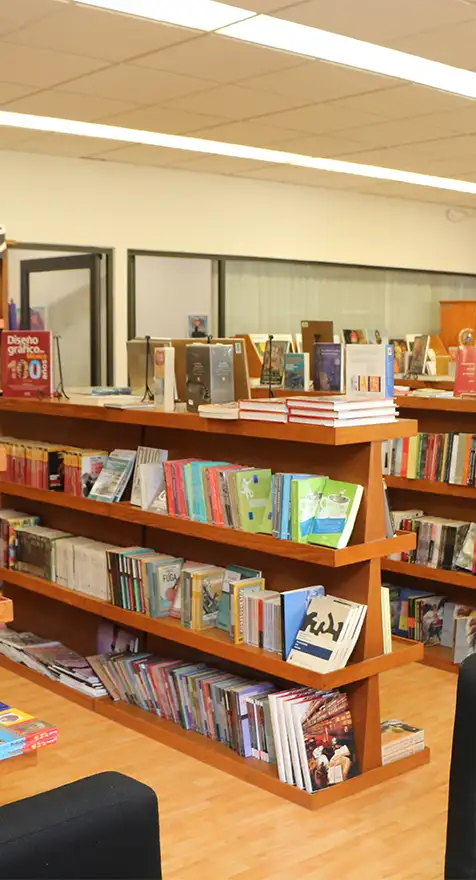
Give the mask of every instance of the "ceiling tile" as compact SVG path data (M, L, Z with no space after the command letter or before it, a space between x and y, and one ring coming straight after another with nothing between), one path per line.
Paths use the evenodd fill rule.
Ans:
M461 206L476 207L476 196L469 194L423 186L403 184L391 181L377 181L370 185L364 185L360 191L365 194L399 198L407 200L414 200L442 204L449 208Z
M433 112L440 112L463 109L468 107L468 99L438 90L411 84L405 84L394 88L390 91L385 89L342 99L333 103L334 108L344 110L361 111L379 114L388 118L402 118L429 114Z
M0 149L6 150L15 149L31 137L31 131L11 128L0 126Z
M322 135L302 136L285 141L279 145L279 149L283 151L319 157L330 157L340 155L360 148L360 145L354 141L342 138L337 134L333 136L324 134Z
M382 123L347 129L342 135L348 138L366 145L369 149L427 141L459 133L450 127L433 121L433 116L416 117L389 121Z
M93 158L109 161L136 164L155 166L166 166L176 164L182 161L196 157L196 152L179 150L145 145L127 145L110 149L97 153Z
M453 0L400 0L393 2L377 0L335 0L326 3L322 0L309 0L281 10L276 15L281 18L371 42L385 45L401 36L422 32L431 28L443 27L476 18L476 7Z
M271 13L285 6L290 6L289 0L263 0L247 0L247 3L235 2L231 3L228 5L237 6L240 8L252 8L252 10L258 13ZM294 0L294 2L300 2L300 0Z
M211 140L262 147L280 144L297 136L297 132L290 130L264 125L259 121L237 122L201 129L194 132L195 137ZM284 146L279 148L284 149Z
M265 163L260 163L255 161L231 157L210 155L206 156L198 156L195 153L195 158L179 163L175 166L178 170L187 170L196 172L215 173L228 175L237 174L258 168L264 168L269 166Z
M173 108L202 113L208 113L232 120L244 119L290 108L299 103L297 99L234 85L226 85L213 88L173 101Z
M113 66L94 74L80 78L61 87L65 91L88 95L117 99L134 102L140 104L155 104L165 101L203 89L205 85L210 86L208 82L168 72L162 72L141 68L133 65L121 64Z
M0 0L0 33L2 35L21 27L31 22L53 14L59 10L63 4L63 0Z
M417 166L418 160L411 148L399 147L376 150L370 150L351 152L347 154L341 154L339 158L343 160L355 163L397 169L419 171L423 173L422 168ZM430 160L426 159L423 163L426 167ZM426 158L420 156L420 164Z
M476 102L466 102L464 109L459 109L454 111L432 114L430 117L434 123L442 126L447 131L452 131L463 134L469 134L476 133Z
M79 158L88 156L110 147L111 142L105 139L84 137L58 134L34 135L31 131L29 140L25 140L21 147L21 151L26 152L65 156Z
M466 156L470 157L476 155L476 135L460 135L450 138L445 138L412 144L405 148L411 151L412 155L417 156L433 157L436 159L452 159Z
M34 87L28 86L22 86L17 84L0 82L0 104L15 100L34 91Z
M104 62L95 59L66 54L59 51L53 51L14 45L10 43L0 42L0 80L25 85L34 86L39 89L48 88L56 84L81 76L104 66Z
M8 40L14 43L55 50L59 47L65 52L119 62L193 38L202 32L141 19L130 15L123 15L105 10L84 7L74 4L64 4L56 3L57 13L9 34Z
M291 54L250 44L215 34L208 34L186 43L146 55L134 62L140 66L150 67L161 70L168 70L212 80L223 83L232 82L243 78L243 73L250 77L273 71L286 69L302 63L302 58Z
M261 116L259 121L268 124L317 134L337 131L352 126L365 126L383 121L384 117L359 111L346 110L336 107L332 102L328 104L311 104L294 109L272 114Z
M475 49L476 35L476 16L475 19L453 27L447 27L403 38L392 42L392 47L408 53L462 68L473 69L476 65Z
M316 103L332 100L352 95L390 88L399 84L397 80L318 61L308 61L285 71L272 73L257 77L243 79L240 84L249 88L265 90L283 95L289 95L303 103L311 102Z
M181 134L194 131L208 126L219 125L223 121L221 117L184 111L166 107L153 105L153 106L142 107L123 113L103 117L100 121L107 124L124 127L167 133Z
M87 121L93 121L100 120L103 116L128 110L136 106L130 102L109 99L100 97L88 96L54 90L46 90L4 104L2 109L15 112Z
M264 167L252 169L239 175L251 178L308 186L329 187L336 189L354 189L360 185L361 178L351 175L324 172L316 170L286 165L268 165Z

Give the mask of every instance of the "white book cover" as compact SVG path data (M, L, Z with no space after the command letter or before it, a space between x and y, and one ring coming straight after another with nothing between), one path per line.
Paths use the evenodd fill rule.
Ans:
M291 710L296 738L297 747L303 778L304 785L305 789L309 794L313 794L313 789L307 756L302 724L302 719L306 713L309 707L315 700L315 695L312 699L295 702L291 705Z
M154 349L154 394L155 406L159 411L168 412L174 412L175 406L175 348L171 346L162 346Z
M140 507L145 510L150 510L157 513L167 513L167 504L165 480L163 461L151 462L141 464L139 469L140 477Z
M349 603L344 600L330 596L322 596L311 600L287 662L316 672L325 673L332 670L334 657L349 623L348 618L354 615L355 609L354 603Z
M364 346L358 345L347 345L345 354L346 360L346 393L348 397L370 397L375 399L394 398L394 350L392 345L381 345L373 344Z
M293 705L303 702L305 695L296 695L296 697L288 699L284 701L284 713L290 750L294 780L296 786L304 791L304 782L299 754L292 710Z
M279 698L291 692L286 691L273 694L268 696L273 737L276 755L278 774L281 781L286 783L287 781L285 769L283 752L278 709Z

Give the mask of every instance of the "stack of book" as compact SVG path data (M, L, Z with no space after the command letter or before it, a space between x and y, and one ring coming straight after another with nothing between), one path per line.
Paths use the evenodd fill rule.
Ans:
M86 659L57 641L43 639L32 633L18 633L6 628L0 631L0 653L46 676L86 695L95 698L105 696L107 692Z
M40 520L39 516L33 516L27 513L10 509L0 509L0 565L5 568L13 567L15 542L15 528L27 527L39 524Z
M474 537L472 524L466 521L424 515L423 511L418 509L392 511L393 519L397 530L412 531L416 533L416 549L396 554L392 554L389 559L448 570L460 568L471 572L474 555ZM471 545L469 552L471 558L468 564L466 543L468 538Z
M105 462L104 466L96 480L92 486L89 495L91 499L108 503L117 502L121 500L126 490L131 479L134 467L136 455L136 450L115 449L108 457Z
M367 398L347 398L343 396L324 396L322 397L299 397L289 398L287 402L289 413L289 422L301 424L336 428L384 424L394 422L398 413L393 399Z
M40 525L29 525L14 528L13 545L10 562L10 568L35 576L45 578L52 581L56 581L56 547L62 541L71 537L70 533L48 528Z
M100 450L86 450L55 444L10 438L2 438L1 442L5 452L6 467L2 477L6 480L42 489L66 492L70 494L87 497L108 456L107 452Z
M288 408L286 398L281 398L274 397L270 398L263 398L244 400L239 400L239 419L283 423L288 422Z
M16 708L11 707L4 703L0 703L0 761L23 754L35 751L43 747L57 742L59 731L56 726L41 720Z
M424 730L408 724L397 719L391 719L381 722L382 752L382 764L386 765L410 756L424 749Z
M241 756L276 763L280 780L313 793L359 774L355 750L352 721L347 695L334 691L319 692L304 688L293 688L287 691L277 691L271 682L256 682L212 668L204 664L165 659L148 654L124 654L120 655L97 655L88 659L113 699L127 702L225 745Z
M403 478L428 480L472 487L476 486L476 434L460 433L437 434L421 432L416 436L385 441L382 445L383 461L383 473Z

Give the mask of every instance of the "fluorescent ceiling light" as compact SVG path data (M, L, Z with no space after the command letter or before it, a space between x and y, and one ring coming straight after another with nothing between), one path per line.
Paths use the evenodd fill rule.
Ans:
M80 0L79 5L84 5L132 15L137 17L180 26L207 31L213 31L257 14L254 12L225 4L213 0Z
M321 171L341 173L381 180L386 180L472 194L476 195L476 183L448 178L444 178L413 172L355 163L335 159L314 157L281 151L195 138L191 137L124 128L108 125L4 111L0 111L0 126L44 132L104 139L111 141L190 151L200 153L246 159L253 161L295 166Z
M467 97L476 98L476 73L363 41L266 15L257 15L252 18L221 28L218 33L240 40L354 68L393 77Z

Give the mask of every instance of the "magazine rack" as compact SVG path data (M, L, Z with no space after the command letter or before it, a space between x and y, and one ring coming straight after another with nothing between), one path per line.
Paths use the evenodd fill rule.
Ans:
M470 521L475 521L474 506L476 499L476 488L436 481L411 479L387 475L385 479L394 509L420 508L432 516ZM399 411L413 418L418 418L418 431L444 434L453 432L476 433L476 399L406 397L398 398ZM426 566L385 559L383 566L386 579L404 586L415 586L415 579L425 582L417 585L429 591L446 596L452 601L472 606L476 605L476 576L466 572L431 568ZM425 649L423 662L427 665L458 673L460 666L453 663L451 649L441 646L429 646Z
M394 638L392 654L383 654L381 606L381 557L415 547L415 536L407 533L386 539L381 466L381 440L415 435L417 422L404 420L378 426L334 429L259 422L223 422L187 414L169 414L147 411L126 411L59 401L17 401L5 399L0 402L1 435L107 449L152 446L168 449L170 458L197 457L235 462L293 472L327 473L331 478L363 484L364 493L350 544L341 550L296 543L147 512L126 503L109 504L7 482L0 482L2 507L19 507L41 516L43 524L116 544L148 546L193 559L223 565L235 563L264 570L267 588L283 591L323 582L329 592L368 605L366 620L350 664L340 670L321 676L282 661L276 655L251 646L232 644L226 633L216 630L195 633L171 618L152 619L33 576L3 568L0 572L6 594L15 601L15 627L60 640L85 655L95 653L99 617L144 632L146 649L166 656L204 660L250 677L267 676L282 684L295 683L320 689L342 687L348 692L361 775L312 795L279 781L275 766L253 759L244 759L222 745L140 709L105 698L93 700L25 668L14 666L16 671L112 719L300 805L313 810L428 762L428 749L390 765L381 766L379 674L424 657L422 644Z

